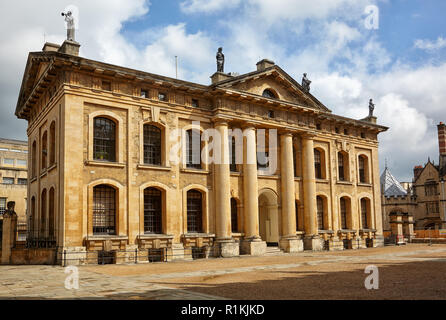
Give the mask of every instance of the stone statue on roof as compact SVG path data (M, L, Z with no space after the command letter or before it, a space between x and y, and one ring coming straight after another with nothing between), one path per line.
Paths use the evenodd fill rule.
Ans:
M224 72L224 59L225 61L224 54L222 52L222 47L218 48L218 51L216 55L217 65L217 72Z
M369 117L373 117L373 112L375 108L375 104L374 104L372 99L370 99L369 102Z
M61 12L63 13L61 15L65 17L65 21L67 24L67 40L71 41L75 41L75 23L73 15L71 11L66 12L68 13Z
M304 73L303 75L302 82L302 86L305 92L309 92L310 90L310 86L311 82L307 77L307 73Z

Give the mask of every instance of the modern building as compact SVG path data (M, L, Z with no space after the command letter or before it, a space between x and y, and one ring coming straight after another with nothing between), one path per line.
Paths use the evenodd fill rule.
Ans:
M6 209L7 202L11 201L15 201L15 210L18 216L18 223L19 239L24 239L26 232L27 191L27 176L28 142L26 141L13 140L0 138L0 218L0 222L3 218L3 215Z
M202 85L78 57L79 43L66 40L62 46L47 43L41 52L31 52L28 58L16 110L17 117L28 121L30 175L28 204L30 222L44 239L54 235L60 258L65 254L75 263L111 254L118 260L147 260L161 249L170 259L194 257L199 253L226 257L242 254L263 255L268 244L287 252L328 249L361 248L383 245L382 222L378 159L378 134L388 129L377 124L374 116L356 120L336 115L271 60L258 61L256 71L236 76L220 72L213 74L211 85ZM211 128L218 132L222 143L207 138ZM219 163L210 162L220 152L230 160ZM257 147L264 128L268 143L262 147ZM241 141L229 133L242 132ZM194 141L202 148L196 151Z
M390 172L388 168L385 169L381 177L381 189L383 193L382 203L383 223L384 230L391 230L389 219L390 215L394 215L398 214L406 216L412 216L415 224L414 230L441 229L446 229L446 192L445 188L446 172L446 125L441 122L437 127L438 131L439 151L439 161L437 165L429 159L424 166L418 165L414 167L412 182L400 183ZM402 187L403 183L407 187Z

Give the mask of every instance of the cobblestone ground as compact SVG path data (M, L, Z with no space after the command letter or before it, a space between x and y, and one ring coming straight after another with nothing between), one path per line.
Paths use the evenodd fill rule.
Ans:
M186 262L157 263L130 265L79 266L79 289L67 290L64 284L68 275L64 273L65 269L57 266L0 266L0 299L179 299L183 300L222 299L446 299L446 245L434 245L414 244L400 247L391 247L335 252L309 252L261 257L242 257L226 259L211 259ZM368 275L363 272L368 265L376 265L379 271L379 290L367 290L364 285L364 281Z

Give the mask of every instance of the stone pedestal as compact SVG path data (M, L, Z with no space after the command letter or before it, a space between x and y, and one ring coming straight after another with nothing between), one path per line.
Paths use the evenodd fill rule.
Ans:
M231 239L225 239L223 240L217 240L217 244L219 248L219 255L224 258L230 257L239 256L240 252L240 248L239 243L238 243Z
M234 77L230 75L222 72L215 72L211 77L212 84L213 84L226 80L233 78Z
M4 213L3 218L3 228L2 233L3 231L2 239L1 264L10 264L11 260L11 248L15 247L17 231L17 215L14 211L15 202L8 202L7 206L8 210Z
M260 256L265 254L266 252L266 243L265 241L261 241L261 239L256 239L254 240L243 240L241 243L241 247L240 247L242 254L246 254L254 256Z
M304 237L304 249L307 250L318 251L322 251L323 249L323 240L317 235L313 236L310 236Z
M287 253L300 252L304 250L304 247L303 240L296 237L292 238L282 238L279 243L280 249Z
M57 50L61 53L77 56L79 56L79 52L80 44L74 41L69 40L65 40L61 47Z

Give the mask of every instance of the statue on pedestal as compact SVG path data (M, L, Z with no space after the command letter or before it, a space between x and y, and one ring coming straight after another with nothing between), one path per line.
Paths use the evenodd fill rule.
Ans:
M222 52L222 47L218 48L218 51L216 55L217 65L217 72L224 72L224 59L225 61L224 54Z
M61 12L63 13L61 15L65 17L65 20L67 24L67 40L71 41L75 41L75 23L74 18L71 11L66 12L68 13Z
M373 113L375 106L375 104L374 104L372 99L370 99L369 102L369 117L373 117Z
M309 92L310 90L310 86L311 82L307 77L307 73L304 73L303 75L302 82L302 86L305 92Z

